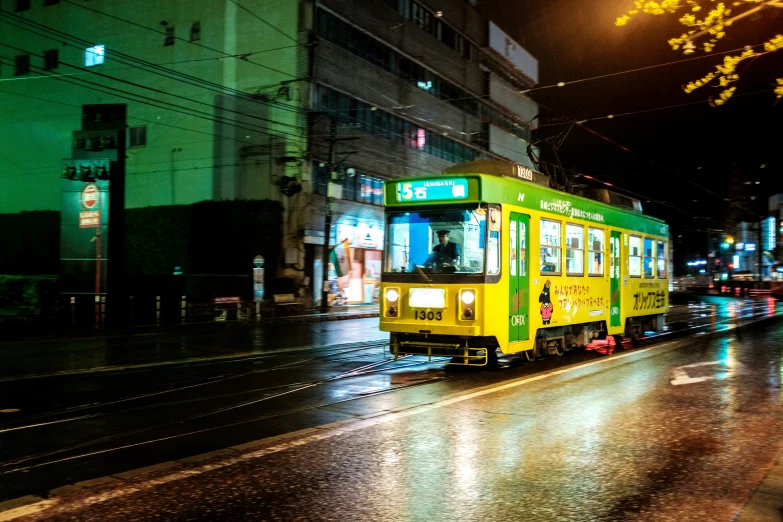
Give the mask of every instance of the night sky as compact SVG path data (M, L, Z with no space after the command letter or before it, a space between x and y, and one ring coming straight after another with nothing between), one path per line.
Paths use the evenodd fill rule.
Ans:
M560 158L565 166L614 184L619 189L632 190L643 203L645 212L668 220L674 234L707 227L721 229L729 221L767 214L767 197L783 191L783 166L780 160L781 108L771 91L775 78L783 76L783 50L743 64L736 96L725 106L714 108L705 101L722 90L710 86L686 95L680 85L701 78L723 59L721 52L758 44L783 31L783 9L769 8L760 19L747 18L734 25L708 58L701 49L688 57L671 49L666 40L684 32L675 15L636 15L625 27L615 27L615 18L633 8L633 0L517 0L512 2L488 0L478 6L539 60L539 86L550 86L562 81L569 85L535 90L529 94L542 105L541 123L556 122L562 117L589 120L613 114L616 118L588 121L583 124L616 144L574 126L560 150ZM590 81L568 82L696 57L700 59ZM556 135L565 127L561 125L542 125L538 137ZM624 116L620 114L638 111L650 111ZM577 183L592 183L582 178Z

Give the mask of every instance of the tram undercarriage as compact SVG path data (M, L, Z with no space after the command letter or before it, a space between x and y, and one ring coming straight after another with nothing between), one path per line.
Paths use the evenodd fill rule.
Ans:
M426 355L430 360L434 357L451 357L450 361L445 364L468 366L493 366L497 361L498 342L495 337L471 337L444 335L399 333L391 333L390 338L390 351L396 359L401 355ZM584 348L596 339L606 339L607 329L605 320L588 323L550 328L542 328L537 330L534 344L532 349L517 353L528 361L533 361L547 355L561 356L576 348ZM616 345L621 345L624 337L629 337L635 346L646 331L660 332L664 326L664 314L627 318L624 335L614 334Z

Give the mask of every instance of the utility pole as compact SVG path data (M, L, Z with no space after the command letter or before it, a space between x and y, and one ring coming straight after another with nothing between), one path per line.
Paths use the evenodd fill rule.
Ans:
M333 199L330 195L330 189L337 164L335 157L337 153L335 149L337 142L342 141L357 140L359 137L349 137L337 138L337 124L334 119L330 119L329 142L329 150L328 173L325 200L324 223L323 273L321 310L324 312L328 311L328 300L329 286L328 282L329 242L331 233L332 217L333 213L332 204ZM352 154L359 151L350 151L340 153L344 154Z
M329 143L329 151L328 174L326 186L324 221L324 244L322 254L323 276L321 310L327 313L329 305L328 303L329 283L328 279L329 249L329 244L331 232L332 210L331 206L332 202L329 193L329 188L331 181L331 173L334 169L335 155L335 146L337 141L336 132L336 124L335 120L330 120Z

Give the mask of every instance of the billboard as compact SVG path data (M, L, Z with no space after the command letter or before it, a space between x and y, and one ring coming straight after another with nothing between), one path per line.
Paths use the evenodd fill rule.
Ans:
M494 22L489 21L489 47L509 62L526 76L531 79L534 83L538 83L538 61L527 51L498 27Z

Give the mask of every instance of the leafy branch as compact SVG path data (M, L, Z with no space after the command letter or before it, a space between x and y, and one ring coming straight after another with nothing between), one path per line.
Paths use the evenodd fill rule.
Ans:
M783 0L736 0L729 9L724 3L717 3L713 0L671 0L651 1L635 0L635 8L617 18L614 25L625 26L636 15L640 13L659 15L680 13L679 23L688 28L681 36L672 38L668 42L673 50L683 49L685 54L692 54L696 48L695 41L703 37L701 48L704 52L712 52L717 43L726 36L732 25L739 20L769 8L783 8ZM690 93L701 87L712 85L723 89L718 96L708 98L712 106L720 106L729 101L736 90L735 83L740 79L738 67L742 62L783 49L783 35L777 35L763 44L763 50L756 51L753 46L746 46L741 55L725 56L722 64L715 65L715 71L682 87L685 92ZM778 99L783 98L783 78L777 78L774 93ZM732 8L738 9L747 8L732 18ZM704 8L712 3L713 8Z

